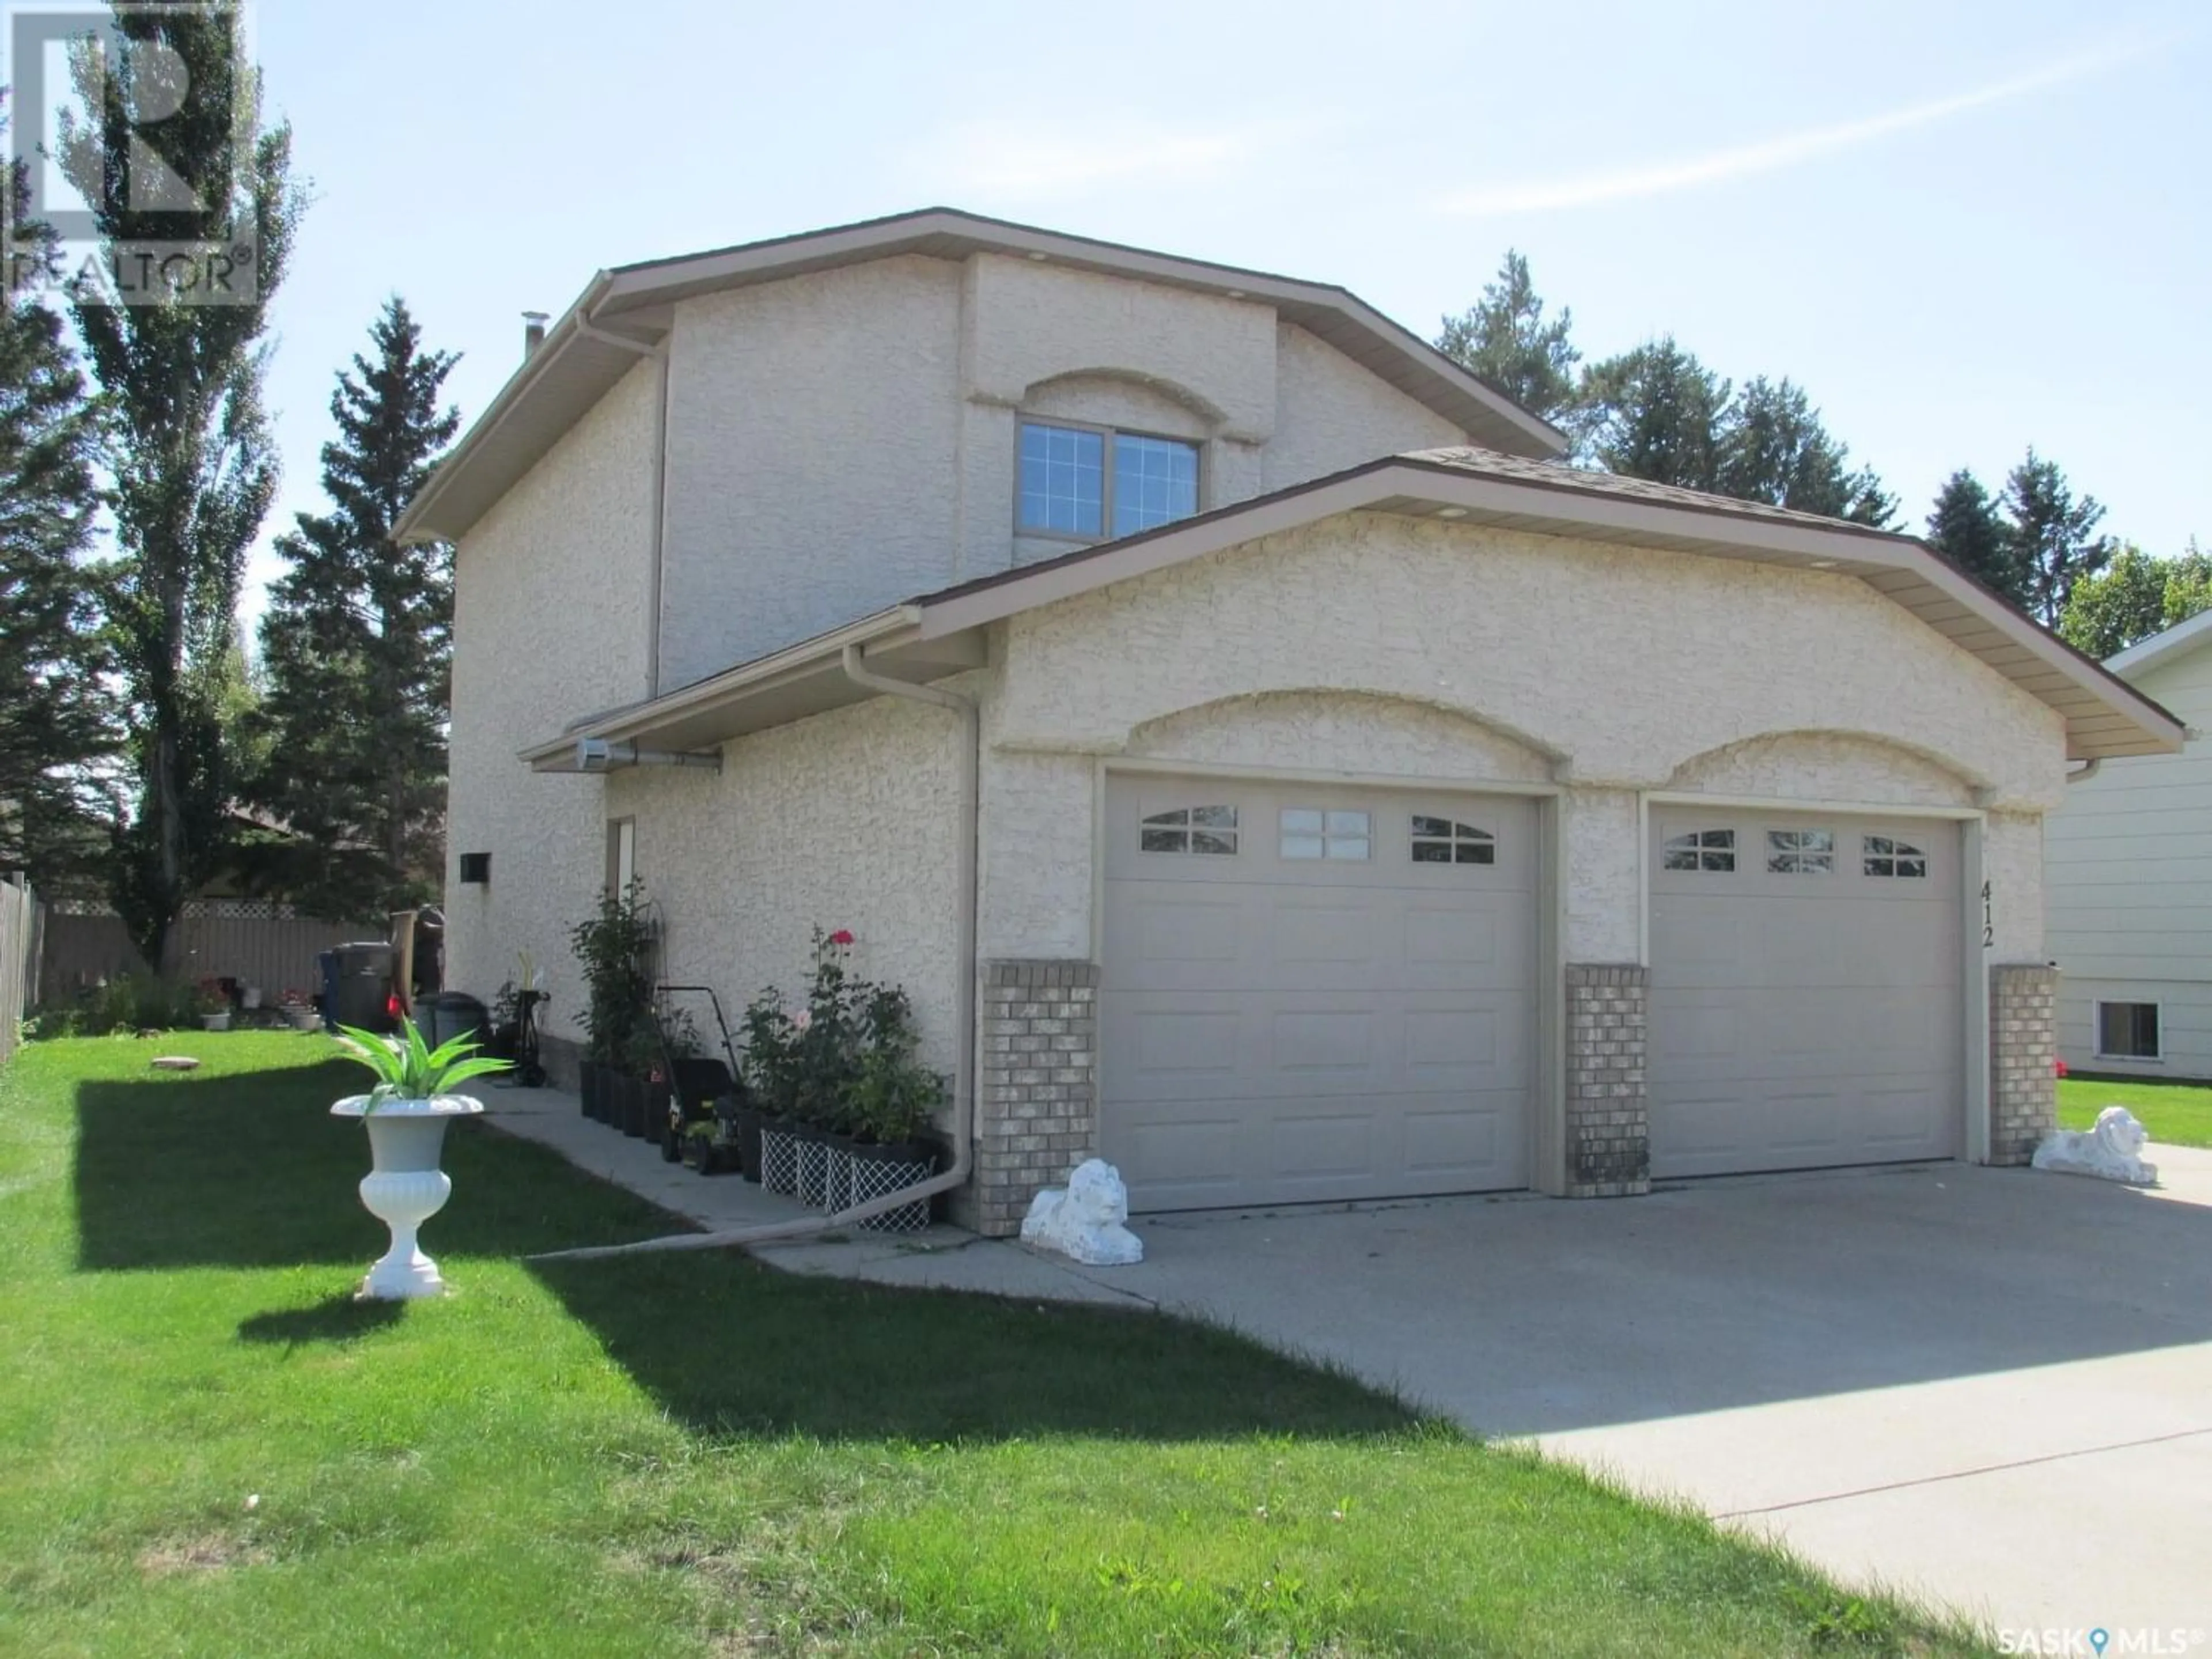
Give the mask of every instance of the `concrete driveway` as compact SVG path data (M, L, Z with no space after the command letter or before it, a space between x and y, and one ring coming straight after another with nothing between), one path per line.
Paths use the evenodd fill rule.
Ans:
M1139 1218L1149 1259L1133 1269L1083 1271L994 1244L854 1263L837 1245L773 1254L793 1269L1037 1294L1133 1298L1231 1325L1272 1344L1334 1360L1490 1435L1531 1439L1646 1491L1682 1495L1735 1525L1771 1533L1850 1582L1881 1582L1948 1603L1998 1628L2183 1632L2183 1646L2114 1650L2211 1652L2212 1415L2212 1154L2155 1146L2166 1186L2148 1194L2075 1177L1950 1165L1692 1183L1636 1200L1456 1200L1377 1208Z
M1930 1595L2005 1627L2212 1631L2212 1153L2155 1147L2165 1189L2149 1194L2075 1177L1952 1165L1692 1183L1636 1200L1457 1200L1372 1210L1144 1218L1148 1261L1096 1279L1350 1367L1491 1435L1528 1438L1648 1491L1679 1493L1734 1523L1772 1533L1833 1571Z

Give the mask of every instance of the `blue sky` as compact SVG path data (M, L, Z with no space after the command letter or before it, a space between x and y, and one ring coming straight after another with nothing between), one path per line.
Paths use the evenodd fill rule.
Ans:
M435 345L465 354L449 386L466 415L481 410L519 361L522 310L561 311L597 269L939 203L1349 287L1422 334L1474 300L1509 245L1528 255L1540 291L1571 308L1584 351L1601 356L1668 330L1725 374L1789 374L1808 387L1835 431L1902 493L1916 530L1940 479L1963 464L1993 484L2033 442L2111 508L2106 527L2162 554L2212 533L2205 457L2212 449L2211 232L2203 165L2212 151L2212 15L2192 4L1674 3L1560 7L1365 3L1097 8L995 4L774 7L642 0L616 8L393 0L369 13L303 0L264 0L255 21L270 112L290 118L314 201L275 319L281 341L270 385L288 472L272 532L313 507L331 380L388 293L405 295Z

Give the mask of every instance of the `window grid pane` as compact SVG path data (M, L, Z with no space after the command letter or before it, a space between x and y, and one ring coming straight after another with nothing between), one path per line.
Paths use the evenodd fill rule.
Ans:
M1233 805L1203 805L1194 807L1165 810L1146 817L1139 824L1139 851L1148 853L1185 854L1235 855L1237 849L1237 811Z
M1687 832L1669 839L1666 844L1662 868L1671 871L1731 873L1735 870L1735 833L1731 829Z
M1282 808L1279 815L1279 854L1285 860L1324 859L1342 861L1366 861L1371 858L1371 816L1366 811Z
M1170 440L1116 433L1114 448L1114 535L1119 537L1163 526L1196 514L1198 454L1194 445Z
M1023 424L1020 440L1021 529L1096 537L1102 533L1104 483L1104 438L1100 433L1032 423Z
M1495 865L1496 839L1492 833L1468 823L1433 816L1413 815L1411 823L1413 836L1412 857L1413 861L1486 866Z

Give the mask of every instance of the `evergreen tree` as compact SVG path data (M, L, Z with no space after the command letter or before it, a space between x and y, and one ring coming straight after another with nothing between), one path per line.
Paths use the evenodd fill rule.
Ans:
M1750 380L1717 418L1716 488L1723 495L1887 528L1893 520L1897 504L1870 469L1850 470L1848 447L1831 436L1803 390L1787 379L1774 383L1761 376Z
M117 268L140 270L132 249L153 244L233 244L252 226L252 291L212 304L159 263L143 271L129 304L89 283L74 291L73 314L93 372L106 397L116 550L107 607L119 675L127 696L138 798L132 820L118 831L110 894L140 951L156 969L170 969L170 931L189 890L214 871L226 849L229 794L219 707L245 558L277 485L277 460L261 406L265 310L281 279L301 202L289 183L289 129L261 129L258 76L241 62L237 15L183 4L116 5L112 23L119 64L88 49L75 58L76 88L89 118L63 119L58 155L64 172L90 207L104 250ZM132 109L158 103L179 110L162 122L161 161L185 190L137 194L145 143L130 121ZM242 158L234 137L242 130L252 141Z
M459 427L459 413L439 401L455 356L422 349L420 329L396 296L371 328L371 350L340 374L330 408L339 435L321 450L324 487L334 509L327 517L305 514L276 545L289 568L273 585L260 633L267 696L260 714L272 761L254 797L292 831L302 858L281 879L294 898L317 914L348 921L423 902L439 891L442 875L452 591L450 549L394 544L391 529Z
M1525 258L1516 251L1508 250L1496 278L1484 288L1480 301L1463 314L1443 319L1437 349L1511 398L1524 409L1548 420L1559 416L1574 402L1579 353L1571 343L1571 312L1563 307L1554 321L1544 321L1545 303L1534 292Z
M2106 511L2092 496L2075 497L2057 465L2039 458L2031 447L2024 461L2009 474L2002 501L2006 519L2005 542L2020 580L2024 607L2046 626L2055 626L2066 610L2075 583L2103 569L2112 556L2112 539L2095 533Z
M2057 631L2077 649L2094 658L2104 659L2166 628L2165 607L2172 568L2130 545L2121 548L2102 571L2077 580Z
M114 754L120 739L104 678L109 667L99 625L98 571L86 558L98 500L96 412L58 317L42 304L12 292L0 298L0 871L27 872L33 885L50 896L79 893L95 882L105 861L106 830L99 811L96 769ZM28 201L21 175L0 182L15 191L17 225Z
M2008 599L2026 608L2026 591L2006 526L1989 493L1970 471L1962 468L1952 474L1940 490L1927 523L1926 541L1942 557Z
M1710 491L1719 488L1723 421L1733 389L1668 336L1592 366L1584 378L1576 425L1580 454L1607 471L1666 484Z

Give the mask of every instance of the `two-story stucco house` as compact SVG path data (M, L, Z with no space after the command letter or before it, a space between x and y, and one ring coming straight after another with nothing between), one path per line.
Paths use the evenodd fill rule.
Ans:
M1121 1166L1139 1209L1527 1188L1562 1195L1634 1194L1656 1178L1937 1158L2016 1162L2050 1121L2052 983L2043 943L2042 827L2073 761L2174 750L2178 722L1904 537L1569 468L1559 434L1343 289L933 210L601 274L554 325L411 507L402 533L458 544L448 949L453 981L489 990L522 948L554 967L554 1034L569 1034L582 996L562 945L612 872L635 871L663 911L668 973L738 998L803 978L812 924L854 931L859 971L906 985L959 1098L954 1132L973 1153L963 1214L991 1232L1012 1228L1034 1190L1094 1150Z
M2152 1079L2212 1079L2212 750L2197 729L2212 729L2212 611L2185 621L2107 659L2106 668L2188 722L2193 732L2182 752L2112 760L2078 778L2048 825L2048 945L2062 970L2059 1033L2062 1054L2075 1069Z

